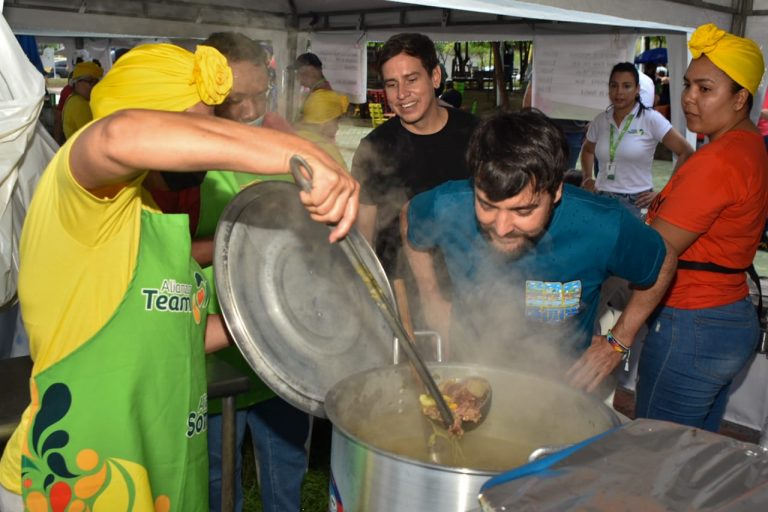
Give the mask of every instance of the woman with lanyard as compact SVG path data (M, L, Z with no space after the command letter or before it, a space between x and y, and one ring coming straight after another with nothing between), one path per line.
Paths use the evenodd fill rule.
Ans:
M232 72L225 58L212 47L198 46L194 53L169 44L142 45L123 56L93 91L91 102L95 121L78 131L55 155L40 180L25 219L20 248L19 298L34 360L30 385L31 403L5 449L0 464L0 509L4 512L62 510L208 511L208 486L206 438L207 398L204 353L228 345L226 330L219 315L205 316L211 290L198 265L192 259L187 215L161 215L141 185L149 169L183 172L220 168L267 174L284 173L291 155L298 154L307 158L314 171L314 190L298 194L315 221L338 223L329 236L333 242L346 234L357 213L357 184L328 155L299 137L212 117L213 106L224 101L232 86Z
M711 23L698 28L691 36L689 48L693 58L685 72L682 104L689 130L705 135L710 140L682 165L650 206L648 222L660 232L679 259L677 274L659 310L649 321L649 332L640 355L636 410L638 416L671 421L716 432L725 409L732 379L752 360L758 342L759 324L746 284L745 272L752 264L768 212L768 157L760 133L749 117L754 97L763 75L764 63L760 49L755 42L724 32Z
M681 165L694 150L662 115L642 103L640 96L639 73L633 64L625 62L613 66L609 81L609 97L612 104L607 111L600 114L591 122L582 148L581 159L583 179L583 188L617 198L628 207L633 214L640 217L642 210L647 208L653 198L652 166L656 147L659 141L677 156L677 166ZM592 171L596 155L600 165L600 172L596 180Z

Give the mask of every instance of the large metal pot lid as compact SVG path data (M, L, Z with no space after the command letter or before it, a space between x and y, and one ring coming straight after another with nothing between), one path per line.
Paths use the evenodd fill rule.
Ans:
M383 366L392 362L393 334L345 255L336 245L328 242L329 228L311 220L299 199L298 189L293 183L265 181L243 189L225 209L219 221L215 236L214 267L217 293L224 319L236 345L254 371L273 391L298 408L317 416L325 416L323 401L328 390L345 377L367 369ZM377 280L392 300L391 289L381 265L370 247L357 231L353 230L347 237L355 245Z

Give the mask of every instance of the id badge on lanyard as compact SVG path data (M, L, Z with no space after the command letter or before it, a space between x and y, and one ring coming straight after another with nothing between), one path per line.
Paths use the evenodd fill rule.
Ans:
M610 123L609 154L609 162L607 167L606 176L607 180L615 180L616 172L616 166L615 159L616 151L621 141L628 130L631 123L634 118L634 114L629 114L623 124L620 132L618 138L614 141L614 125Z

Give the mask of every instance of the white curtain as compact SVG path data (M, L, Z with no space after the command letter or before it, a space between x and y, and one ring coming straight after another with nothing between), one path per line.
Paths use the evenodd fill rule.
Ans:
M353 33L321 34L312 34L311 43L312 52L318 56L323 64L323 73L336 91L347 95L352 103L366 103L367 52L366 47L367 41L361 32Z
M24 216L36 182L58 146L38 122L45 92L44 78L32 65L19 46L16 39L4 17L0 17L0 78L0 304L4 304L13 299L16 292L18 265L18 242Z

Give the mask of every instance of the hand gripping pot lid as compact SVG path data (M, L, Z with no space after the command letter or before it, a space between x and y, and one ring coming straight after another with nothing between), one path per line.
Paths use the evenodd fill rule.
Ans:
M293 183L266 181L244 188L229 204L220 218L215 235L214 267L217 292L224 319L237 347L258 376L281 397L306 412L324 417L323 399L330 388L345 377L364 370L392 363L393 334L349 261L338 246L328 242L329 228L311 220L299 199L298 189ZM391 289L379 262L371 248L358 232L353 230L348 236L393 302Z

